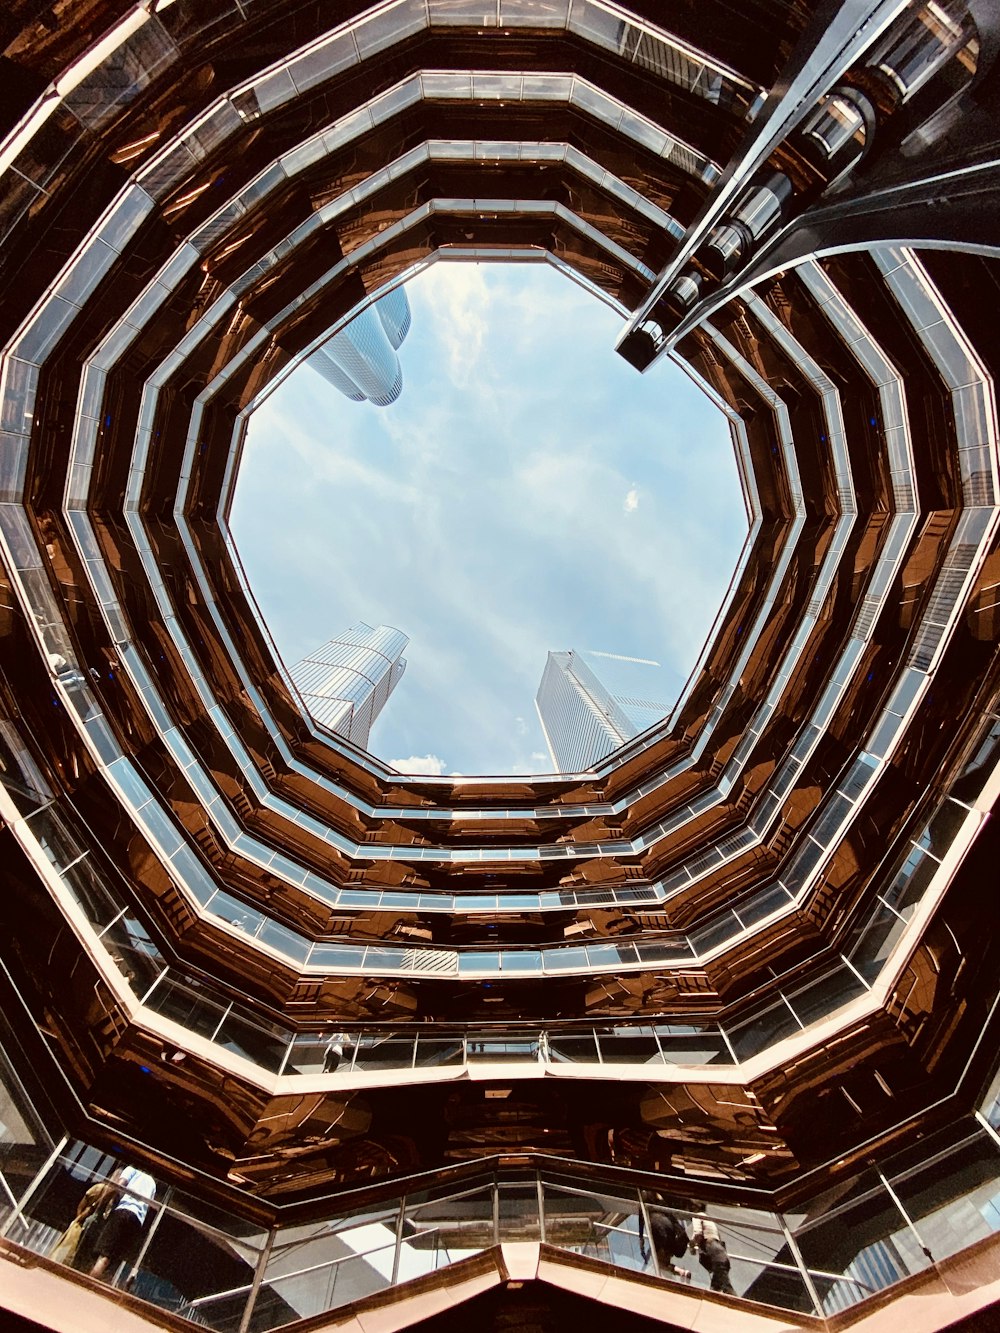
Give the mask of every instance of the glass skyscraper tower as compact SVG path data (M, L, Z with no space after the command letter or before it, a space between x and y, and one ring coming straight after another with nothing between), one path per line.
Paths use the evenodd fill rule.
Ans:
M568 650L548 654L535 703L555 770L574 773L590 767L624 743L661 719L669 712L666 677L662 667L654 661L600 652Z
M365 309L329 339L307 359L307 363L329 383L352 401L369 401L378 406L386 406L398 399L402 389L402 372L396 353L410 329L411 311L403 288L398 288Z
M390 626L373 627L363 622L357 622L341 635L329 641L293 666L290 673L311 716L318 722L363 748L367 748L370 729L405 670L406 662L401 656L409 641L408 636Z

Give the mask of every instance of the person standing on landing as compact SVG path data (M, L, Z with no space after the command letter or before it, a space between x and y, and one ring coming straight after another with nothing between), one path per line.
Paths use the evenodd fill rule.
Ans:
M726 1247L720 1236L717 1225L706 1216L705 1205L694 1205L694 1215L692 1221L692 1248L698 1251L700 1265L711 1274L711 1290L725 1294L736 1295L730 1280L730 1261Z
M135 1167L125 1167L119 1173L115 1184L120 1193L118 1200L108 1214L95 1243L96 1259L89 1273L93 1278L103 1278L109 1267L113 1270L121 1263L131 1263L138 1252L150 1202L155 1197L156 1185L152 1177Z

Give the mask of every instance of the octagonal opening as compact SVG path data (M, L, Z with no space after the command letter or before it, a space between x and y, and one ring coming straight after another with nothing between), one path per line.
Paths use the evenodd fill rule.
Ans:
M599 758L620 744L607 735L640 733L672 709L702 649L746 539L749 524L728 421L680 367L663 358L643 376L612 352L621 314L547 264L435 263L405 285L413 320L398 351L403 389L388 406L350 399L308 363L294 369L249 419L230 512L230 528L261 613L286 664L297 664L356 623L396 627L408 637L405 671L374 723L366 748L403 772L460 775L577 771L579 747L555 763L534 702L543 675L566 670L594 698Z

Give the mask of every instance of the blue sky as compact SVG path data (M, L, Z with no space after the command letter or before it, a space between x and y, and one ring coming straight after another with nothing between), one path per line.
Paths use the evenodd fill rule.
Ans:
M612 350L622 323L615 312L547 265L484 265L438 262L407 284L413 326L399 353L405 382L400 400L385 409L348 401L303 366L266 400L250 421L231 517L232 530L255 595L285 662L290 664L357 619L397 626L410 636L406 673L372 731L371 750L405 771L461 774L545 772L551 768L533 703L548 649L589 648L663 662L672 699L678 694L703 644L745 539L747 524L727 422L679 368L663 361L641 376Z

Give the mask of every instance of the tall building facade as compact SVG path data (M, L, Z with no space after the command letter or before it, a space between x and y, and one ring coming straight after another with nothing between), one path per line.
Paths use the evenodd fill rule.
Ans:
M398 399L402 390L402 372L397 353L410 328L411 312L405 291L398 287L361 312L310 355L306 363L336 389L353 401L369 401L377 406L387 406Z
M661 666L656 662L600 652L572 650L548 653L535 704L555 771L577 772L591 767L626 742L664 718L671 707L666 698L666 676Z
M698 5L581 0L220 5L71 0L3 9L0 241L0 1323L78 1333L171 1327L241 1333L303 1327L615 1329L867 1333L995 1328L1000 1297L1000 933L995 929L1000 787L1000 443L996 314L1000 277L1000 10L980 0L703 0ZM426 264L445 258L552 263L621 313L620 352L637 367L674 356L729 421L749 516L745 547L696 670L666 725L578 773L515 778L404 776L304 717L243 586L224 522L248 413L326 329ZM128 1223L94 1240L127 1249L66 1263L84 1211L124 1164L149 1178ZM703 1206L725 1247L685 1261L656 1246L664 1208L693 1231ZM555 328L571 367L572 329Z
M330 640L291 667L290 674L310 715L318 722L363 748L367 748L371 727L404 673L406 665L402 655L410 639L400 631L384 624L374 627L362 622L357 622L340 636Z

